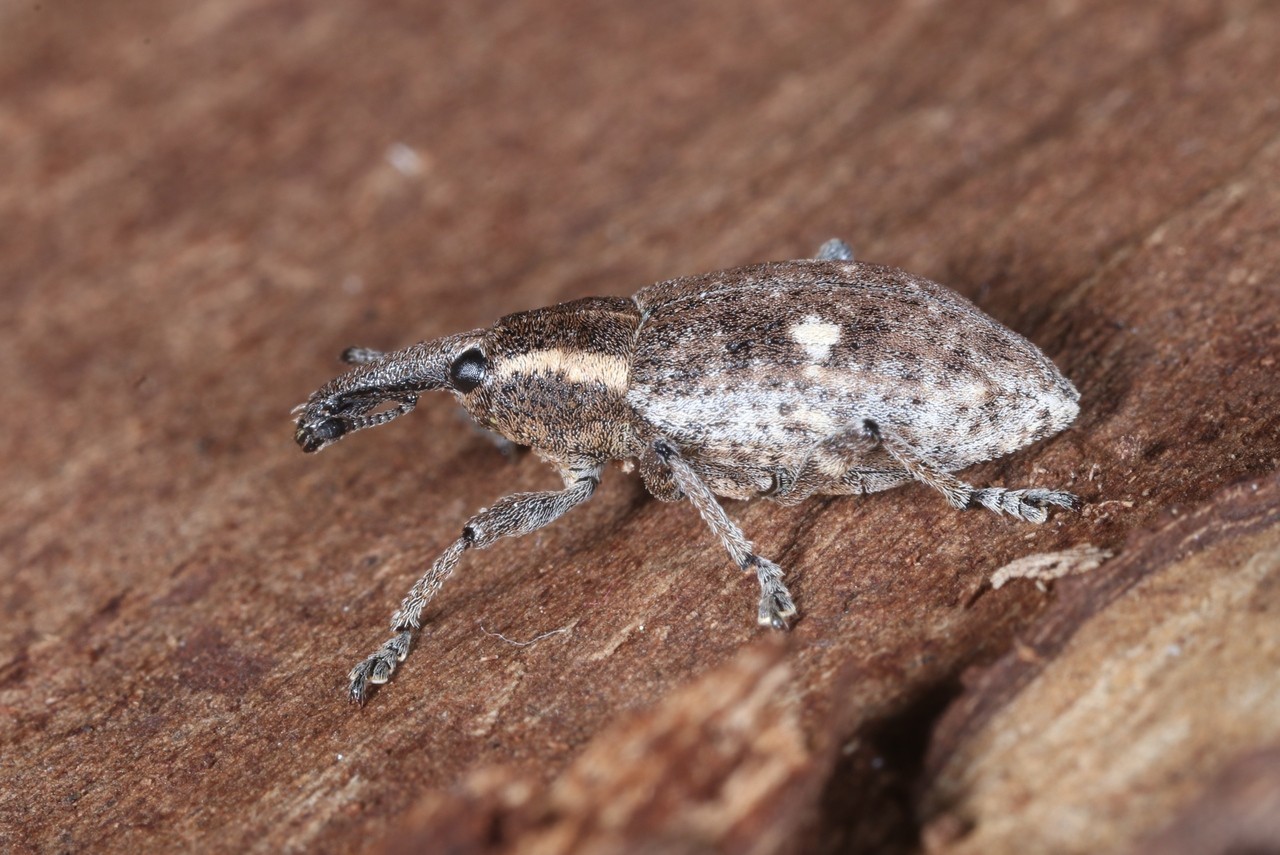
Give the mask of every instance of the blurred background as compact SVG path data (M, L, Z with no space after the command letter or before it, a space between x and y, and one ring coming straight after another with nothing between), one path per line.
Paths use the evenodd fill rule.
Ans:
M1231 845L1280 850L1280 659L1275 622L1280 603L1280 328L1280 12L1266 0L849 3L351 2L120 0L111 4L44 1L0 4L0 616L0 848L12 851L415 849L421 851L1224 851ZM663 278L809 254L836 235L858 255L948 284L1044 349L1083 392L1081 420L1068 433L969 475L976 482L1069 486L1087 505L1040 528L955 513L916 488L787 508L731 502L730 513L788 572L804 618L788 637L761 636L751 622L754 583L737 577L690 509L660 505L616 471L590 505L531 539L472 555L432 608L417 653L363 711L343 706L345 670L376 645L400 595L472 512L506 493L555 484L537 459L505 460L442 399L312 459L293 447L289 409L341 369L335 356L349 344L388 348L488 324L502 314L588 295L626 295ZM988 590L983 581L1012 560L1084 546L1116 556L1088 576Z

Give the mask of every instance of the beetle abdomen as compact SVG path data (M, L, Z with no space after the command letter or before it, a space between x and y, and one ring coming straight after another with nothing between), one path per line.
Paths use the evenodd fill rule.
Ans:
M892 429L942 468L953 470L1005 454L1064 428L1076 417L1078 392L1034 345L989 317L954 292L895 269L853 262L794 261L753 266L661 283L642 290L635 299L642 313L627 400L641 417L703 464L795 469L823 439L855 429L868 420ZM893 468L883 451L870 452L867 466Z

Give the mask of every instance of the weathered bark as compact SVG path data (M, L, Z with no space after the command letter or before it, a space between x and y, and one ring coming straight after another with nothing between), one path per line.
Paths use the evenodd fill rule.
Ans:
M0 850L442 850L461 851L1211 851L1238 844L1277 847L1275 750L1280 750L1280 198L1280 12L1269 2L1006 4L687 3L337 4L134 1L62 9L31 3L0 11L0 368L6 379L0 449ZM308 458L293 447L288 409L342 367L331 360L348 344L390 347L487 324L502 313L591 294L625 295L664 277L806 254L831 235L847 238L861 259L895 265L954 287L1043 348L1083 392L1080 420L1064 434L965 474L973 482L1070 488L1087 504L1040 527L951 509L922 486L798 506L730 503L730 514L787 573L802 619L785 637L755 628L755 582L733 570L692 509L649 500L635 477L611 471L594 500L538 535L470 555L433 605L414 654L363 710L344 704L345 671L384 639L384 623L405 589L475 510L503 494L558 482L531 456L504 459L439 396L408 417ZM992 588L984 581L1012 561L1087 546L1115 555L1087 574Z

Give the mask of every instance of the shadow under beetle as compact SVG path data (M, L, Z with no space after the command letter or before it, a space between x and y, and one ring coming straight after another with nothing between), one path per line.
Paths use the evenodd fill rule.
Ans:
M813 259L761 264L654 284L630 298L588 298L504 317L492 326L417 344L393 354L352 347L342 357L356 367L322 387L297 409L296 442L312 453L357 430L384 424L412 410L424 390L449 389L479 424L533 450L560 470L564 490L510 494L472 517L455 540L411 589L390 621L393 637L350 672L350 700L362 704L371 684L385 683L407 654L424 607L467 550L542 528L592 496L606 461L637 460L645 487L661 501L689 499L741 569L754 572L760 586L758 623L784 630L796 610L778 565L760 556L715 498L765 497L789 505L815 494L862 494L918 480L934 488L956 509L981 507L1040 524L1050 506L1075 507L1073 494L1049 489L974 488L950 473L1007 454L1064 429L1077 416L1079 394L1041 351L949 289L892 268L856 262L846 244L833 239Z

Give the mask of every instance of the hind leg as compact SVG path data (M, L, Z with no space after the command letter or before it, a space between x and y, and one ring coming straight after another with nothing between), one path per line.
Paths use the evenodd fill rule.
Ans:
M977 488L959 479L934 464L891 431L882 429L873 422L866 421L863 429L879 437L881 446L911 477L928 485L941 492L950 505L958 509L984 507L998 514L1006 514L1037 524L1045 522L1048 515L1048 507L1052 505L1068 509L1078 507L1078 497L1065 491L1040 488L1008 489L996 487Z
M1009 489L994 487L976 488L934 464L890 430L883 429L873 421L865 420L861 426L829 438L818 446L791 483L782 485L772 498L785 505L795 504L814 494L837 495L875 492L894 487L911 480L918 480L936 489L957 509L984 507L998 514L1006 514L1035 523L1046 521L1049 505L1071 509L1077 506L1078 499L1069 492L1039 488ZM867 453L880 448L902 469L898 471L867 467Z

